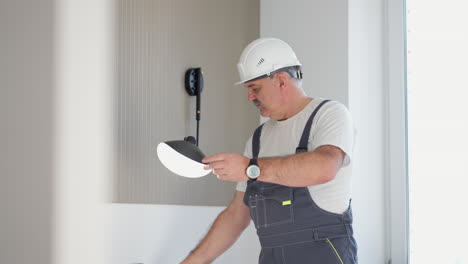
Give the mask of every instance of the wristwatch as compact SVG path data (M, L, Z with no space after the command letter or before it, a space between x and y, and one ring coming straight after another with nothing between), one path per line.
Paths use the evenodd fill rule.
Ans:
M246 170L246 174L249 179L256 181L257 179L260 175L260 169L258 165L257 159L250 159L249 165L248 166Z

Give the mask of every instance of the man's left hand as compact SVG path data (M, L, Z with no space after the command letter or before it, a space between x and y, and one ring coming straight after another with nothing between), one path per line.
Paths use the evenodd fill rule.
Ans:
M220 153L205 157L202 162L208 164L203 168L207 169L213 169L213 173L221 180L239 182L249 180L245 172L247 167L249 163L249 159L247 157L234 153Z

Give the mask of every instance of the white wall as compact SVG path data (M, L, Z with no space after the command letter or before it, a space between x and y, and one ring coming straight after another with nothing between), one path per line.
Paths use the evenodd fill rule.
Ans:
M359 253L360 263L387 263L388 255L387 210L387 175L386 171L387 165L385 119L386 111L384 81L385 77L384 42L384 15L383 1L377 0L349 1L349 41L349 88L349 108L353 115L358 132L356 139L353 188L353 197L356 235L359 245Z
M347 65L348 55L347 35L348 31L347 25L348 17L347 1L335 0L320 1L300 0L288 1L288 3L278 0L261 0L260 5L260 37L276 37L284 40L292 46L303 66L304 77L303 86L307 93L311 96L335 99L347 105L348 101L348 69Z
M55 3L55 50L56 56L55 67L54 122L54 210L54 220L53 263L58 264L91 263L102 264L104 256L104 239L107 235L103 230L106 219L105 202L109 200L109 191L111 171L112 135L112 116L111 109L113 82L113 1L100 1L86 0L82 1L62 0Z
M386 157L388 162L386 165L387 184L389 190L387 198L388 210L388 228L389 232L387 238L389 242L388 248L392 263L408 263L409 259L409 214L408 191L407 131L406 76L406 4L404 1L392 0L387 0L385 10L385 48L386 54L384 58L387 66L385 78L386 116L386 137L388 153Z
M270 36L282 38L295 48L304 68L304 88L311 97L325 97L340 101L349 107L354 119L357 130L356 144L354 157L353 192L353 206L355 235L358 243L358 256L361 264L385 263L387 256L386 213L384 161L385 156L384 109L384 52L383 40L384 10L382 0L339 1L341 0L323 1L298 0L285 2L278 0L261 0L261 11L260 34L264 37Z
M107 208L110 217L108 228L109 232L106 255L106 263L113 264L146 263L144 264L179 263L194 248L207 231L218 214L224 209L223 207L155 205L145 204L110 204ZM253 225L250 225L233 247L215 261L214 263L226 264L253 263L257 259L260 248Z

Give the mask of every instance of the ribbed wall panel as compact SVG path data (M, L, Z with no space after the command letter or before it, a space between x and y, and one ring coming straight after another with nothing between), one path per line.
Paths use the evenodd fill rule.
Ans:
M127 0L118 2L116 28L117 49L115 115L115 157L116 161L114 195L114 202L195 205L226 205L231 199L234 192L234 184L219 181L212 175L199 179L186 179L170 173L159 161L156 154L156 145L162 141L173 140L196 134L195 107L195 97L188 96L183 85L183 79L186 69L193 67L203 67L205 85L202 97L202 119L200 125L200 148L208 155L220 152L243 152L245 142L258 124L258 112L248 102L245 88L231 86L237 79L236 63L243 47L258 36L259 22L259 2L250 0L202 0L198 1L180 0Z

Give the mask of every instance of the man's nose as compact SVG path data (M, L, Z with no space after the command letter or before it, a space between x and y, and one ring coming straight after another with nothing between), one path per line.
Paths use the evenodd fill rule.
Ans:
M256 98L253 92L249 91L248 94L248 101L251 102L256 99Z

